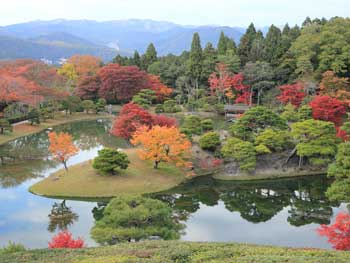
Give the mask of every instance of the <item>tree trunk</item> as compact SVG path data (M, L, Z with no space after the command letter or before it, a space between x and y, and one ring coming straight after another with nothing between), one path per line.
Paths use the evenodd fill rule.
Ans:
M154 164L154 169L158 169L158 167L159 161L155 161Z
M64 169L65 167L66 172L68 172L68 168L66 162L67 161L63 161Z

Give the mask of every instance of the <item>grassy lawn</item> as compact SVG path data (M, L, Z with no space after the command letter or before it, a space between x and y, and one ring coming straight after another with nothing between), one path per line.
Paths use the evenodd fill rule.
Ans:
M208 243L188 242L166 241L146 241L148 242L130 243L124 243L113 246L71 250L63 249L51 250L47 249L37 250L33 250L5 255L0 255L0 262L5 263L106 263L177 263L201 263L205 262L216 263L319 263L346 263L350 262L350 253L325 250L284 248L252 245L231 243Z
M20 124L13 127L13 132L4 134L5 135L0 135L0 145L20 137L36 133L51 127L66 123L83 120L91 120L101 118L112 118L114 115L104 114L97 114L75 113L71 115L66 115L63 113L57 113L54 120L50 119L43 122L39 125L31 125L28 123Z
M96 171L92 168L92 161L85 162L69 167L68 174L63 170L58 171L47 178L32 186L29 190L35 194L53 197L80 198L95 198L112 197L121 194L141 194L162 191L168 189L177 185L185 180L185 173L181 170L174 166L161 163L159 169L154 169L152 163L148 161L144 161L140 160L135 149L125 150L129 157L130 164L127 170L120 175L108 176L98 175Z

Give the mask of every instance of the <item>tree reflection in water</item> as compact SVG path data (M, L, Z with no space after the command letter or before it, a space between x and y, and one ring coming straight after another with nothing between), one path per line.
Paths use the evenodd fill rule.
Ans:
M78 220L78 215L72 211L70 207L67 207L66 202L66 200L64 200L60 203L55 202L52 207L50 214L48 215L49 219L48 231L53 232L57 230L61 231L66 230L76 221Z
M168 191L151 195L152 197L167 202L176 212L179 216L181 220L187 220L191 214L195 213L199 209L201 204L208 206L216 206L220 200L224 203L226 209L231 212L239 212L242 218L253 223L259 223L268 221L285 208L288 207L288 216L287 220L291 225L300 226L312 223L323 224L329 224L333 212L332 207L341 205L338 203L329 201L325 196L325 192L330 183L329 179L323 176L263 181L230 182L218 181L207 177L197 178L185 184Z
M46 131L35 134L22 137L0 146L0 187L5 188L17 186L27 180L46 175L45 172L47 169L55 167L58 164L51 160L48 150L49 144ZM73 136L74 142L81 150L88 151L101 146L119 148L126 148L130 146L125 140L112 136L108 133L111 125L111 120L95 120L93 121L85 121L66 124L55 127L53 131L60 132L67 132Z

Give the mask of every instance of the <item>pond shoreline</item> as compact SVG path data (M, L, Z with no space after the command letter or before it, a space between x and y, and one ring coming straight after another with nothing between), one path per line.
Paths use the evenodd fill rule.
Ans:
M54 198L59 198L70 199L74 198L107 199L122 194L143 194L154 193L167 190L180 184L186 181L185 172L177 167L163 163L158 169L154 169L152 162L141 160L137 153L137 149L133 148L124 150L130 159L130 164L127 170L118 175L99 175L97 171L92 168L92 159L69 167L68 172L62 169L54 173L30 187L29 191L36 195Z
M76 113L71 115L60 114L57 118L48 120L38 125L31 125L27 123L20 124L13 127L13 132L4 135L0 135L0 146L1 146L9 142L25 136L32 135L43 131L49 128L54 127L65 124L75 122L92 120L101 119L111 119L115 117L114 115L106 114L92 114L80 113Z

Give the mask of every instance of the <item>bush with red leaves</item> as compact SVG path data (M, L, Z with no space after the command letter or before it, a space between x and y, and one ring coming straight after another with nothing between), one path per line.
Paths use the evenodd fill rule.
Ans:
M52 239L48 244L49 248L53 249L58 248L67 248L76 249L84 247L84 242L81 238L73 239L72 235L70 232L66 231L61 231L63 232L60 232L52 238Z
M337 215L335 223L329 226L325 225L321 225L321 227L317 229L318 234L321 236L325 236L328 238L328 242L331 244L334 249L339 250L350 250L350 214L348 213L341 212Z
M314 99L309 104L312 109L312 114L314 119L332 122L337 126L339 126L343 123L343 119L346 113L346 107L343 102L329 96L325 95L321 95L314 97Z
M168 117L164 115L151 115L147 110L132 102L123 106L119 115L115 120L112 128L111 132L114 136L121 137L126 139L130 139L135 131L142 126L152 127L152 126L156 125L160 126L173 127L177 126L177 122L176 119Z
M174 118L168 117L164 115L153 115L153 125L163 126L170 127L177 127L177 120Z
M294 84L289 84L280 86L279 89L281 90L281 94L277 98L279 101L285 105L289 103L293 105L295 108L299 107L304 98L305 98L306 94L304 91L304 87L300 83L296 83Z

